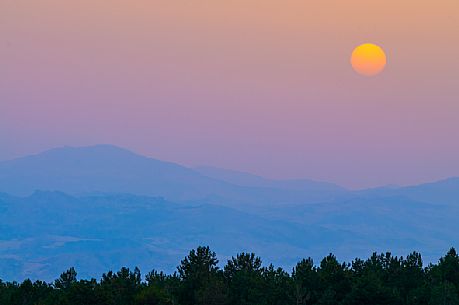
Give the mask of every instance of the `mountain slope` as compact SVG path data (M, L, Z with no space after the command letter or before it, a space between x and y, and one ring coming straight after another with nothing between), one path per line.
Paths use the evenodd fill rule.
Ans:
M459 240L456 233L459 228L454 216L458 214L458 208L406 201L400 198L384 199L356 198L348 201L285 207L271 210L275 216L250 214L226 207L206 204L177 204L160 198L126 195L71 196L60 192L37 192L27 197L0 195L0 278L21 280L27 277L45 279L55 278L68 267L75 266L82 277L97 276L110 269L118 269L122 266L138 266L146 273L153 268L172 272L189 250L199 245L208 245L219 254L222 263L231 256L243 251L254 252L266 260L289 270L302 258L310 256L317 260L332 252L343 260L349 261L356 257L368 256L374 251L391 251L396 255L405 255L414 250L423 252L426 263L435 259L452 246L458 246Z
M247 186L234 185L228 182L208 177L194 170L173 163L165 162L145 157L117 147L106 145L79 148L67 147L50 150L40 154L5 162L0 162L0 192L18 195L29 195L36 190L61 191L71 194L106 193L129 193L139 195L159 196L176 201L197 201L232 206L260 206L274 204L301 202L312 202L328 200L345 193L342 189L331 190L318 187L318 183L310 183L309 187L304 186L291 189L277 185Z
M223 255L221 260L242 251L254 251L273 262L290 267L296 262L297 258L314 251L308 249L322 247L328 243L332 244L341 243L353 237L351 234L315 226L308 226L282 221L266 219L225 207L210 205L190 205L176 204L160 198L144 197L129 195L107 195L76 197L58 192L37 192L27 197L0 196L0 226L2 234L0 242L0 275L1 279L18 279L27 277L49 279L57 276L61 271L70 266L76 266L83 277L95 276L109 269L116 269L123 265L138 265L145 271L156 268L173 271L177 262L191 249L199 245L209 245Z
M448 179L411 186L392 188L378 188L360 191L355 193L365 196L392 197L396 196L418 201L436 204L446 204L455 206L459 206L459 177L453 177Z
M186 197L191 190L198 196L201 190L210 187L217 190L225 184L205 177L189 169L175 164L144 157L114 146L104 145L97 146L78 148L68 147L53 149L40 154L0 163L0 190L7 193L26 195L30 194L36 190L57 190L72 193L109 192L148 194L155 194L174 198Z
M244 172L237 171L207 166L194 167L194 170L205 176L227 182L236 185L250 187L272 188L288 190L309 191L314 192L318 191L338 193L347 191L345 189L334 184L325 182L319 182L312 180L305 179L289 180L277 180L269 179L259 176Z

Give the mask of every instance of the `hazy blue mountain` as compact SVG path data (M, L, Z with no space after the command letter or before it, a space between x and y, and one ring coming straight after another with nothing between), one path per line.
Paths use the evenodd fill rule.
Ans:
M205 176L227 182L236 185L250 187L272 188L288 190L307 191L316 192L320 191L334 193L346 192L347 190L335 184L324 182L320 182L308 179L286 180L279 180L269 179L259 176L244 172L218 168L207 166L200 166L193 169Z
M277 182L270 185L238 185L203 175L197 171L172 163L145 157L117 147L108 145L95 146L78 148L68 147L53 149L39 154L10 161L0 162L0 192L23 196L32 194L36 190L61 191L71 194L112 193L129 193L139 195L159 196L176 201L189 201L199 200L203 202L218 204L234 207L240 207L301 202L316 202L328 200L347 194L345 190L335 186L320 183L303 181L296 186L290 187L297 182Z
M459 238L456 233L458 226L454 220L458 210L450 207L414 202L407 202L395 198L391 201L379 200L370 201L366 198L354 199L347 202L292 206L272 211L276 217L255 215L220 206L205 204L178 204L159 198L124 195L100 195L77 197L58 192L37 192L27 197L0 195L0 277L4 279L22 279L26 277L51 279L70 266L75 266L83 277L96 276L109 269L117 269L121 266L139 266L146 272L153 268L173 271L177 263L190 249L200 245L209 245L217 252L222 261L241 251L253 251L268 261L289 269L301 258L311 256L317 259L331 252L348 261L357 256L365 257L373 251L384 251L389 249L399 255L415 250L421 251L430 259L437 258L451 246L457 245Z
M447 204L459 206L459 177L453 177L448 179L411 186L387 188L387 187L364 190L355 193L357 194L366 196L391 197L396 196L418 201L439 204Z
M459 177L455 177L435 182L418 185L416 186L406 187L399 190L399 194L413 199L428 202L442 204L448 204L459 205Z
M124 149L108 145L99 145L95 146L77 148L67 147L53 149L39 154L0 163L0 191L21 195L29 195L36 190L57 190L72 193L115 192L120 193L124 192L140 194L158 195L177 198L199 197L207 195L200 193L205 189L209 188L217 191L227 185L203 176L189 169L173 163L165 162L141 156Z
M440 257L451 246L458 246L459 177L411 187L387 187L351 192L332 184L305 180L279 181L267 179L249 174L211 168L190 169L182 166L141 156L113 146L100 145L91 147L55 149L36 155L0 163L0 195L0 279L22 279L26 277L49 279L55 277L67 267L76 266L82 276L97 276L108 269L117 269L124 265L141 267L144 272L154 268L171 271L188 250L199 245L210 245L223 261L230 256L242 251L253 251L268 261L289 269L301 258L311 256L317 259L331 252L348 261L355 257L367 257L371 252L391 250L397 255L405 255L411 251L422 251L427 261Z
M311 255L318 249L328 248L328 244L339 245L355 237L347 232L277 220L270 220L221 206L209 205L190 205L176 204L163 199L128 195L108 195L77 197L58 192L37 192L28 197L16 197L5 195L0 196L0 226L2 234L0 240L0 278L15 279L27 277L50 279L67 267L75 265L82 276L95 276L108 269L116 269L123 265L138 265L145 271L152 268L160 268L172 272L176 265L186 254L189 250L199 245L209 245L218 252L223 259L242 251L255 251L266 259L285 266L292 266L300 256Z

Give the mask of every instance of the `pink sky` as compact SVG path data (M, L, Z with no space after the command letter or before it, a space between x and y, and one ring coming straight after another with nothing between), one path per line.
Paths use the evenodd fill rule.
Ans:
M2 0L0 4L0 161L58 146L109 143L125 147L146 155L191 166L204 164L247 171L275 178L308 178L330 181L349 187L358 188L389 184L412 184L459 175L459 2L455 0L421 1L366 1L362 0L338 1L254 1L100 0ZM388 64L385 72L373 78L360 77L350 68L349 57L354 47L365 42L375 42L387 51Z

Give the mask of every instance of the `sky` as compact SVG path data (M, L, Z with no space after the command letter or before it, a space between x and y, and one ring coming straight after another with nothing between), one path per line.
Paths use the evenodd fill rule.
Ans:
M137 0L1 0L0 5L0 160L6 160L64 145L81 146L104 143L118 145L145 155L190 166L207 165L246 171L274 178L306 178L334 182L350 188L364 188L389 184L410 185L459 175L459 0L383 0L264 1L246 0L219 1ZM367 42L377 43L386 51L387 65L384 72L372 78L359 75L352 70L349 60L354 47Z

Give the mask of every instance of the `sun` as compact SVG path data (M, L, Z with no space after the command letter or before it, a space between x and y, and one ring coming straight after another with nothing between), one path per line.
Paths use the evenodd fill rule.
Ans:
M366 43L356 47L352 53L351 59L351 63L354 70L358 73L365 76L374 76L382 72L386 66L387 60L386 55L383 49L379 46L375 44L370 43Z

